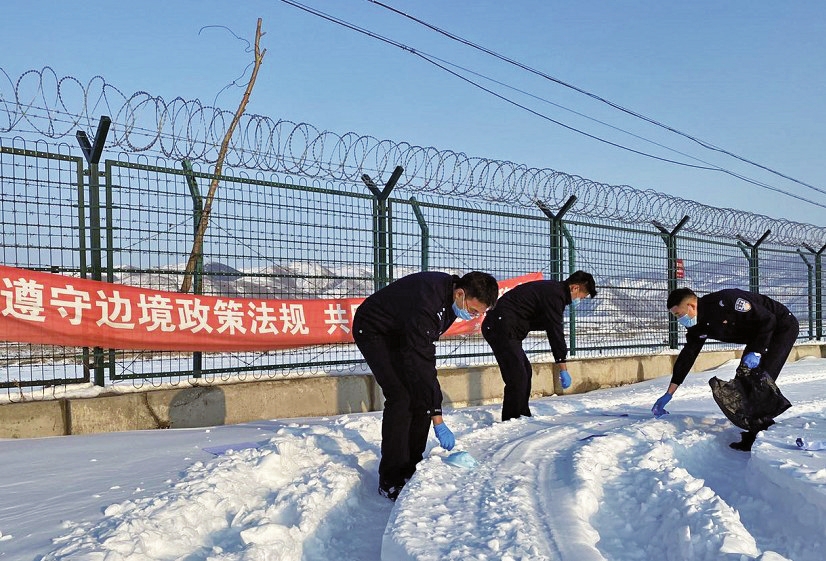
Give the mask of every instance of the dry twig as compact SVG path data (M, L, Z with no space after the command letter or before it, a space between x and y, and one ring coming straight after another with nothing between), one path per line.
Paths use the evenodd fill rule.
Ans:
M203 252L203 242L214 198L218 188L219 178L222 172L223 165L231 138L246 108L261 64L267 49L261 50L259 45L262 34L262 19L258 18L254 49L254 63L251 76L240 104L224 136L214 169L213 176L195 236L192 249L186 268L180 291L184 293L189 292L192 282L192 276L197 263Z

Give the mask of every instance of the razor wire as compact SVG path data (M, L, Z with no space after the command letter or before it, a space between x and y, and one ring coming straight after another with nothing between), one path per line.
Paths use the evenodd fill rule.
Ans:
M469 156L461 152L413 145L350 132L341 134L319 129L312 125L246 113L231 141L225 164L232 167L336 181L357 182L367 170L376 179L389 177L397 165L405 169L396 186L414 193L464 197L488 202L532 207L539 200L551 209L561 207L572 195L578 198L571 212L584 217L634 224L662 223L666 228L675 226L685 215L691 218L683 230L708 236L737 237L751 242L772 231L767 240L783 245L821 247L826 241L826 228L727 208L718 208L659 192L597 182L548 168L535 168L512 162ZM106 147L136 154L152 154L172 159L186 159L208 165L216 162L224 134L235 113L181 97L168 100L141 90L128 95L96 75L85 84L73 76L59 77L49 66L39 70L29 70L14 80L0 67L0 133L35 135L56 140L74 135L77 130L94 130L101 115L108 115L112 120Z

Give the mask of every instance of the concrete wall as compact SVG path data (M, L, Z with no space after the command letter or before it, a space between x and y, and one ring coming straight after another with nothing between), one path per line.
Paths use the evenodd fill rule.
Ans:
M0 405L0 438L23 438L162 428L191 428L281 418L325 416L381 410L382 393L371 375L347 375L207 385L106 395L95 397L26 402ZM572 359L567 363L574 383L565 393L581 393L600 388L619 386L670 375L677 354L662 354L604 358ZM439 373L445 406L454 408L502 402L503 384L497 366L443 369ZM551 364L534 364L533 394L536 398L563 392ZM740 351L713 351L700 354L694 366L694 371L708 370L740 356ZM803 357L826 357L826 344L805 344L794 348L788 361L796 361Z

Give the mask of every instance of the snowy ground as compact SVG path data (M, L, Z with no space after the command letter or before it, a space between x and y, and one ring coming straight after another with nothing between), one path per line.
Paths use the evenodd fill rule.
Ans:
M778 384L794 405L757 443L751 455L727 448L739 433L716 408L706 381L712 374L727 379L733 375L733 362L709 373L691 375L669 406L672 414L655 421L648 410L667 385L668 378L579 395L553 397L531 402L535 417L501 423L496 405L449 411L445 419L457 435L460 449L470 452L480 463L472 470L445 464L446 454L431 437L428 455L395 504L376 494L381 413L301 420L270 421L223 427L0 441L0 560L174 560L187 561L356 560L375 561L434 560L698 561L702 560L823 561L826 544L826 451L803 451L795 446L795 437L826 441L826 359L807 359L787 365Z

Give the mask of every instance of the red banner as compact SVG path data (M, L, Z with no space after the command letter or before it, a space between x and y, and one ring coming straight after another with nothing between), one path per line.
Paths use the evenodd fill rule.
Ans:
M206 296L154 290L19 269L0 265L0 340L5 341L66 346L147 350L203 351L207 352L271 350L332 343L352 342L351 325L353 314L364 298L277 300ZM443 336L467 335L478 331L482 317L469 321L457 320ZM500 281L500 293L525 282L543 278L540 272Z

